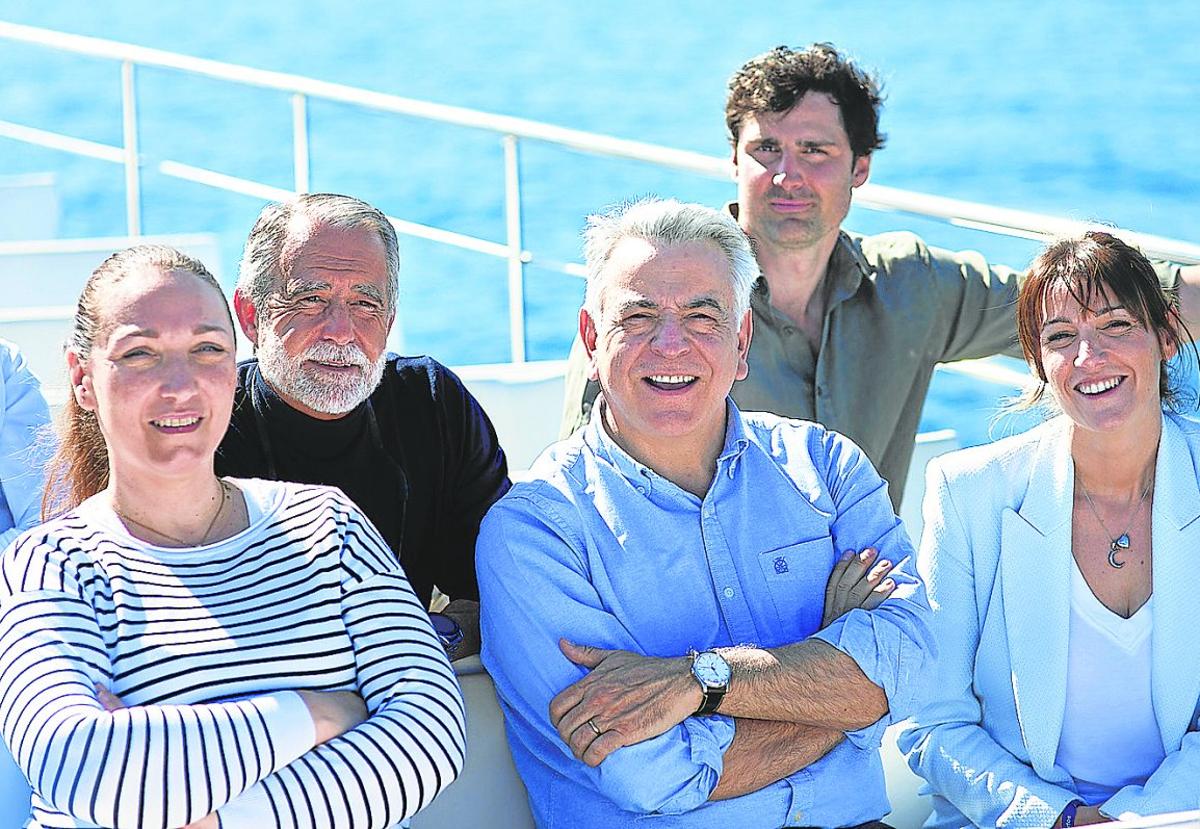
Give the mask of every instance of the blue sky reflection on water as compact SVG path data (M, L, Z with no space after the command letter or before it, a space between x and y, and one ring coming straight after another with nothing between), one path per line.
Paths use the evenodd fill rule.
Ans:
M124 41L715 154L727 152L722 115L724 82L741 61L772 46L830 40L881 73L888 95L883 119L889 145L874 158L873 182L1076 218L1092 218L1196 242L1200 235L1200 10L1189 0L1150 3L1098 2L964 4L942 0L915 4L803 2L742 10L725 3L570 2L318 3L267 4L0 0L0 19ZM360 194L397 216L501 240L503 236L501 146L488 134L313 102L313 187ZM148 70L140 75L143 152L290 186L289 111L287 97ZM403 285L406 346L455 363L507 359L504 268L498 261L406 240ZM717 204L731 197L733 186L528 143L522 155L527 246L554 259L578 258L578 232L587 211L652 191ZM0 117L116 144L120 138L118 73L115 64L4 44L0 52ZM120 168L0 140L0 174L56 168L63 171L64 235L116 234L123 229ZM227 280L259 202L146 173L146 230L153 232L209 230L220 235ZM529 331L531 357L550 358L565 353L582 284L530 269ZM855 210L849 225L868 232L908 227L941 245L978 247L995 260L1023 265L1036 246L900 216ZM962 405L955 390L939 391L951 409ZM945 419L931 410L930 426Z

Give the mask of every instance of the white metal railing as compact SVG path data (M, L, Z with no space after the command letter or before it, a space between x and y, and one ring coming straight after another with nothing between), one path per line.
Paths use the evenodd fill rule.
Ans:
M123 165L127 229L130 236L141 235L141 169L149 160L139 151L136 70L139 66L160 68L290 94L292 107L293 191L167 159L154 161L158 173L235 193L276 201L310 188L308 99L314 98L498 133L503 141L505 241L497 242L389 216L398 233L505 259L507 267L511 359L516 363L525 361L524 268L536 258L523 244L521 218L521 180L518 161L520 140L544 142L595 155L635 160L719 179L728 177L728 162L724 158L566 128L530 120L422 101L289 74L252 68L86 36L75 35L0 21L0 39L33 44L55 50L119 61L121 85L122 145L117 147L0 119L0 137ZM910 213L1002 235L1039 239L1079 231L1089 226L1084 222L909 191L868 183L858 189L855 204L869 209ZM1200 263L1200 244L1118 229L1118 233L1150 255L1184 263ZM539 267L575 276L584 274L581 265L537 258Z

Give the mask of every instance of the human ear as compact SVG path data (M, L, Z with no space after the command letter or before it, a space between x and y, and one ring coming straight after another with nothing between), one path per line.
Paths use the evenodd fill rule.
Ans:
M581 308L579 314L579 334L588 358L588 380L598 381L598 372L594 356L598 335L594 319L586 308Z
M735 375L735 380L743 380L749 375L748 362L748 353L752 336L753 325L752 320L753 315L751 310L747 310L738 329L738 363Z
M857 188L864 184L868 180L870 171L870 166L872 155L868 155L858 156L854 159L852 171L852 188Z
M80 359L78 354L72 349L67 349L66 355L68 374L72 394L76 402L82 409L93 412L97 409L89 366Z
M235 289L233 300L234 310L240 326L248 339L256 346L258 333L257 316L257 309L252 300L239 288Z

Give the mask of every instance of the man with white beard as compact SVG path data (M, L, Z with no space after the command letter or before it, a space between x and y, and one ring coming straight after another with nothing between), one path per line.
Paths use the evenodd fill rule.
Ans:
M428 605L434 586L452 599L443 612L430 615L452 659L478 652L478 594L473 550L482 515L509 487L505 458L487 415L454 374L430 357L402 357L384 352L388 333L395 317L399 260L395 230L382 212L360 200L336 194L309 194L263 208L245 244L233 305L241 327L255 347L256 358L240 363L233 418L217 454L217 474L325 484L340 487L370 518L398 556L416 594Z

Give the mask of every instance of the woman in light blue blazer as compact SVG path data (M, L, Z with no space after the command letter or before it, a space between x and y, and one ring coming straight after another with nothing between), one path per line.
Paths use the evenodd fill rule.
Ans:
M1053 243L1034 263L1021 289L1017 312L1020 341L1039 386L1029 396L1033 402L1045 394L1060 414L1030 432L939 459L929 465L920 569L929 592L939 653L933 696L900 740L911 766L930 783L935 808L926 826L1058 827L1200 808L1200 644L1196 587L1200 573L1200 425L1163 410L1173 402L1165 364L1190 337L1144 256L1105 232Z

